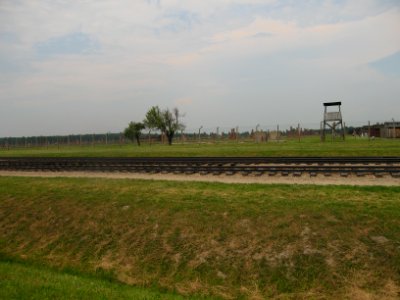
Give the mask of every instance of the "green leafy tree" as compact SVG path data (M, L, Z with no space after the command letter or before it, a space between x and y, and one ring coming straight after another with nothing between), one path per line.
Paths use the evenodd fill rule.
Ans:
M130 122L127 128L125 128L124 132L124 136L129 139L133 142L136 140L139 147L140 146L140 142L141 130L142 130L146 127L145 126L143 123L139 122Z
M145 118L143 121L143 123L148 130L149 128L149 134L150 136L150 132L156 130L161 130L160 128L162 127L161 120L161 116L160 118L161 113L159 108L158 106L154 106L150 108L146 114Z
M145 120L143 122L147 128L152 129L157 129L161 131L161 133L165 134L168 140L168 144L171 145L174 136L176 132L185 128L184 124L179 121L182 116L177 108L175 108L171 111L168 109L162 110L157 106L152 106L146 114Z

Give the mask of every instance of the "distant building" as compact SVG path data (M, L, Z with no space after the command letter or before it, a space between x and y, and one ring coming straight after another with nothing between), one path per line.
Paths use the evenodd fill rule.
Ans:
M370 127L367 125L362 127L360 133L363 133L367 135L368 137L368 132L370 132L370 136L373 137L381 137L381 135L382 129L384 125L382 124L376 123L378 124L371 125Z
M381 137L388 138L400 138L400 122L386 122L383 125L382 129L381 127Z
M356 134L359 135L366 134L367 134L367 136L369 131L371 137L392 138L400 138L400 122L383 122L385 123L381 124L378 123L370 126L366 125L356 130Z
M373 125L375 126L371 126L370 131L370 136L373 137L381 137L381 132L382 126L380 125Z

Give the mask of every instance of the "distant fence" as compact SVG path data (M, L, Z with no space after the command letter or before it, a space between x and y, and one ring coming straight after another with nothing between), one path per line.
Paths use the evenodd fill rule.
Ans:
M307 129L300 124L294 125L283 124L285 125L267 126L262 126L258 125L253 127L247 126L203 128L195 129L188 129L183 132L177 132L174 138L174 143L214 143L230 141L259 143L271 141L278 141L294 139L301 141L302 138L312 136L319 136L321 132L320 129ZM77 146L118 145L123 145L133 143L121 133L87 134L59 135L43 136L17 137L0 137L0 149L5 150L19 148L54 147ZM344 127L347 135L364 138L369 137L396 138L400 138L400 124L396 128L397 123L390 124L386 123L379 123L372 125L370 121L365 123L370 125ZM166 137L156 132L149 133L144 131L141 137L141 143L148 144L167 144ZM319 124L309 122L308 126L315 128L319 128Z
M125 143L125 138L120 134L109 133L107 134L93 134L77 135L55 136L42 136L20 137L10 137L0 138L0 148L6 149L13 148L24 148L43 147L66 146L64 145L72 146L76 145L77 146L105 144L121 144Z
M133 143L120 133L110 133L108 134L74 135L60 136L45 136L23 137L8 137L0 138L0 149L31 148L45 147L50 148L72 146L85 146L112 145L123 145ZM224 132L218 133L214 132L186 133L177 133L174 137L173 143L195 143L235 141L250 142L260 143L275 140L293 139L313 135L319 135L318 131L300 129L300 131L295 129L282 131L275 130L269 131L250 131L241 132L233 128L230 132ZM141 143L146 144L167 144L167 138L161 134L147 134L143 133L140 139Z

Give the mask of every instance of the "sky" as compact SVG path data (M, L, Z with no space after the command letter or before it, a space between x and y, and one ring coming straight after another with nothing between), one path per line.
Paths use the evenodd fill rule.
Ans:
M323 114L322 102L341 101L344 121L349 125L381 121L400 120L400 0L283 0L75 0L0 0L0 137L15 136L117 132L122 131L130 121L141 121L149 107L157 105L162 108L178 107L184 115L183 120L190 132L201 126L206 129L221 128L254 128L258 123L264 130L278 124L318 128Z

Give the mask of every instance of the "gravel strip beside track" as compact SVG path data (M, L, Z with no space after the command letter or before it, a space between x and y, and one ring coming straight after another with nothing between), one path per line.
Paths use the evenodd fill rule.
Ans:
M345 178L338 175L327 176L321 175L311 177L307 175L303 175L298 177L292 176L283 176L279 175L271 177L267 175L261 176L253 176L255 175L243 176L239 174L230 176L225 174L217 176L194 174L190 175L178 174L156 174L134 173L124 173L116 172L112 173L102 172L58 172L0 171L0 176L44 177L97 178L120 179L133 179L156 180L182 181L212 182L250 184L250 183L265 184L296 184L329 185L346 185L369 186L400 186L400 178L387 177L377 178L370 175L359 177L355 175L351 175Z

